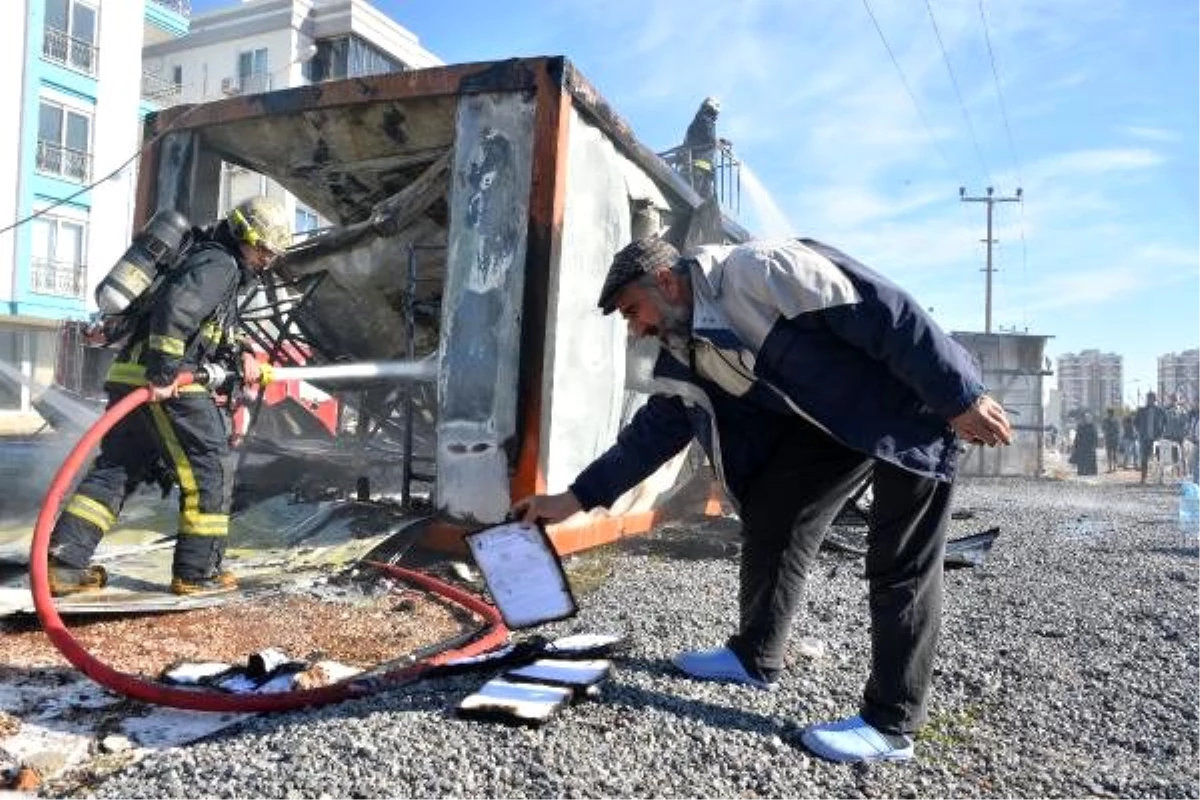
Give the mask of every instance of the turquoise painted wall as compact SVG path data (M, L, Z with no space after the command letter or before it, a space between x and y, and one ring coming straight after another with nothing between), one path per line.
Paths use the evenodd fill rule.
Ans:
M24 106L21 111L20 163L25 171L18 203L18 218L24 219L34 212L35 208L62 201L64 208L88 214L91 208L91 194L84 185L37 173L35 168L38 131L39 103L45 89L72 96L80 106L94 109L97 95L97 79L71 70L42 58L45 3L35 0L29 4L30 21L25 48L28 67L25 73ZM14 298L0 312L53 319L82 318L87 315L87 299L75 299L36 294L30 291L31 278L29 265L31 261L32 226L27 223L16 229L16 269ZM189 19L150 0L145 0L144 21L177 37L186 34L189 28ZM138 111L142 117L154 108L143 103ZM92 182L105 176L92 174Z
M28 65L22 113L21 162L26 172L18 207L19 218L27 218L37 207L69 199L69 208L85 212L90 211L90 194L84 185L37 173L35 168L39 113L39 104L45 90L53 90L71 97L82 107L95 109L97 80L49 61L42 56L44 29L44 3L30 3L30 22L26 47ZM15 294L10 313L56 319L86 316L86 301L33 293L30 289L31 279L30 273L32 226L26 223L17 230Z

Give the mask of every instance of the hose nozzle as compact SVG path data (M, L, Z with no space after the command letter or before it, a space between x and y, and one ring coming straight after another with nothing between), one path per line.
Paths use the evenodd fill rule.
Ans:
M199 366L194 372L194 382L202 385L211 390L216 390L224 385L232 376L231 372L218 364L209 363Z

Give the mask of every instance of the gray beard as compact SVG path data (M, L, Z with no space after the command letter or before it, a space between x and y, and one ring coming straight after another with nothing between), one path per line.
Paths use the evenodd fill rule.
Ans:
M660 311L662 319L659 331L659 338L667 348L677 352L685 352L689 346L692 338L692 317L690 309L673 306L663 300L660 305Z

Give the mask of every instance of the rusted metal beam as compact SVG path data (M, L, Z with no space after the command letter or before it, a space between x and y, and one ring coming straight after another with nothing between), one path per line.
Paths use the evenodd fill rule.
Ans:
M507 61L463 64L327 82L253 95L240 96L210 103L175 106L158 113L153 120L155 131L203 127L251 119L267 114L273 115L307 113L363 103L490 91L533 91L535 75L544 59L514 59Z
M543 70L538 75L534 132L535 136L529 205L524 296L518 386L519 421L518 442L511 492L514 500L546 489L541 448L544 367L550 268L560 254L567 171L565 161L568 149L570 96L562 90L561 83L551 71Z

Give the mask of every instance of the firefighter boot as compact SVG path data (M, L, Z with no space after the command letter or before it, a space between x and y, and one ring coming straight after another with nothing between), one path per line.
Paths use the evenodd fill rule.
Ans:
M205 536L180 533L176 541L172 570L171 593L178 595L201 595L232 591L238 588L238 581L234 574L221 568L227 537Z
M54 597L63 597L85 592L97 591L103 588L107 583L107 572L102 566L92 565L82 568L73 567L51 559L48 571L50 593Z
M238 588L238 579L233 573L226 571L221 571L213 575L204 578L194 579L174 576L170 585L170 591L174 594L184 596L202 595L233 591Z

